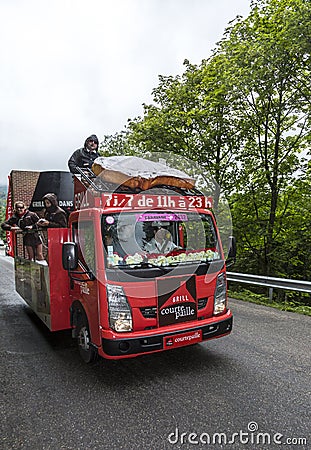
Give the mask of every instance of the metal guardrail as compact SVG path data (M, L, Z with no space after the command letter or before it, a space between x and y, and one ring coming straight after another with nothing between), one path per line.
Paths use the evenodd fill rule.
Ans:
M227 280L232 281L254 285L266 286L272 290L272 288L278 288L293 291L298 291L307 293L311 293L311 282L302 280L295 280L255 275L238 273L231 272L227 272Z

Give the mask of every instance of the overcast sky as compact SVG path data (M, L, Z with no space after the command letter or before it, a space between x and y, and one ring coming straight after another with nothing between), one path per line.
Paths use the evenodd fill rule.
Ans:
M250 0L0 0L0 55L1 59L0 80L0 184L6 184L10 170L67 170L67 161L73 151L82 146L86 137L94 132L100 139L107 134L113 134L124 129L128 119L142 115L142 103L151 103L151 92L158 84L158 75L178 75L184 72L183 60L187 59L195 65L210 56L216 42L220 40L229 21L239 15L246 17L249 12Z

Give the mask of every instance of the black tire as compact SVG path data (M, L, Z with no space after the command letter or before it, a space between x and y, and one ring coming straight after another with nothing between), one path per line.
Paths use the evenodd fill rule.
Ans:
M78 348L80 355L84 362L88 364L94 362L97 358L97 350L95 346L91 342L91 337L88 323L86 315L84 312L81 312L77 328L77 336Z

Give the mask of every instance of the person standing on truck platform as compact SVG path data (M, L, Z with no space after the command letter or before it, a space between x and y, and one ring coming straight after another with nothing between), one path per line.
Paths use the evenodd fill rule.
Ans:
M93 163L96 158L100 156L98 152L98 148L99 142L97 136L93 134L85 140L84 147L76 150L72 155L68 161L68 165L70 172L74 174L78 173L77 167L82 169L86 169L91 168Z
M23 231L23 244L26 249L29 260L35 261L33 260L44 262L42 242L38 233L36 224L38 223L39 219L38 215L34 212L29 211L25 206L24 202L20 201L14 203L14 208L13 215L7 220L1 224L1 228L6 231Z
M44 218L40 219L37 223L40 227L59 228L67 228L67 218L66 213L63 209L58 206L58 202L57 197L54 193L48 193L42 199L45 207Z

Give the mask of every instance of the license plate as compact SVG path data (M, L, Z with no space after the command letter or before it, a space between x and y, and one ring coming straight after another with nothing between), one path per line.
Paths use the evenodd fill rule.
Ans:
M164 349L175 348L188 345L197 343L202 341L202 330L197 330L193 331L164 337Z

